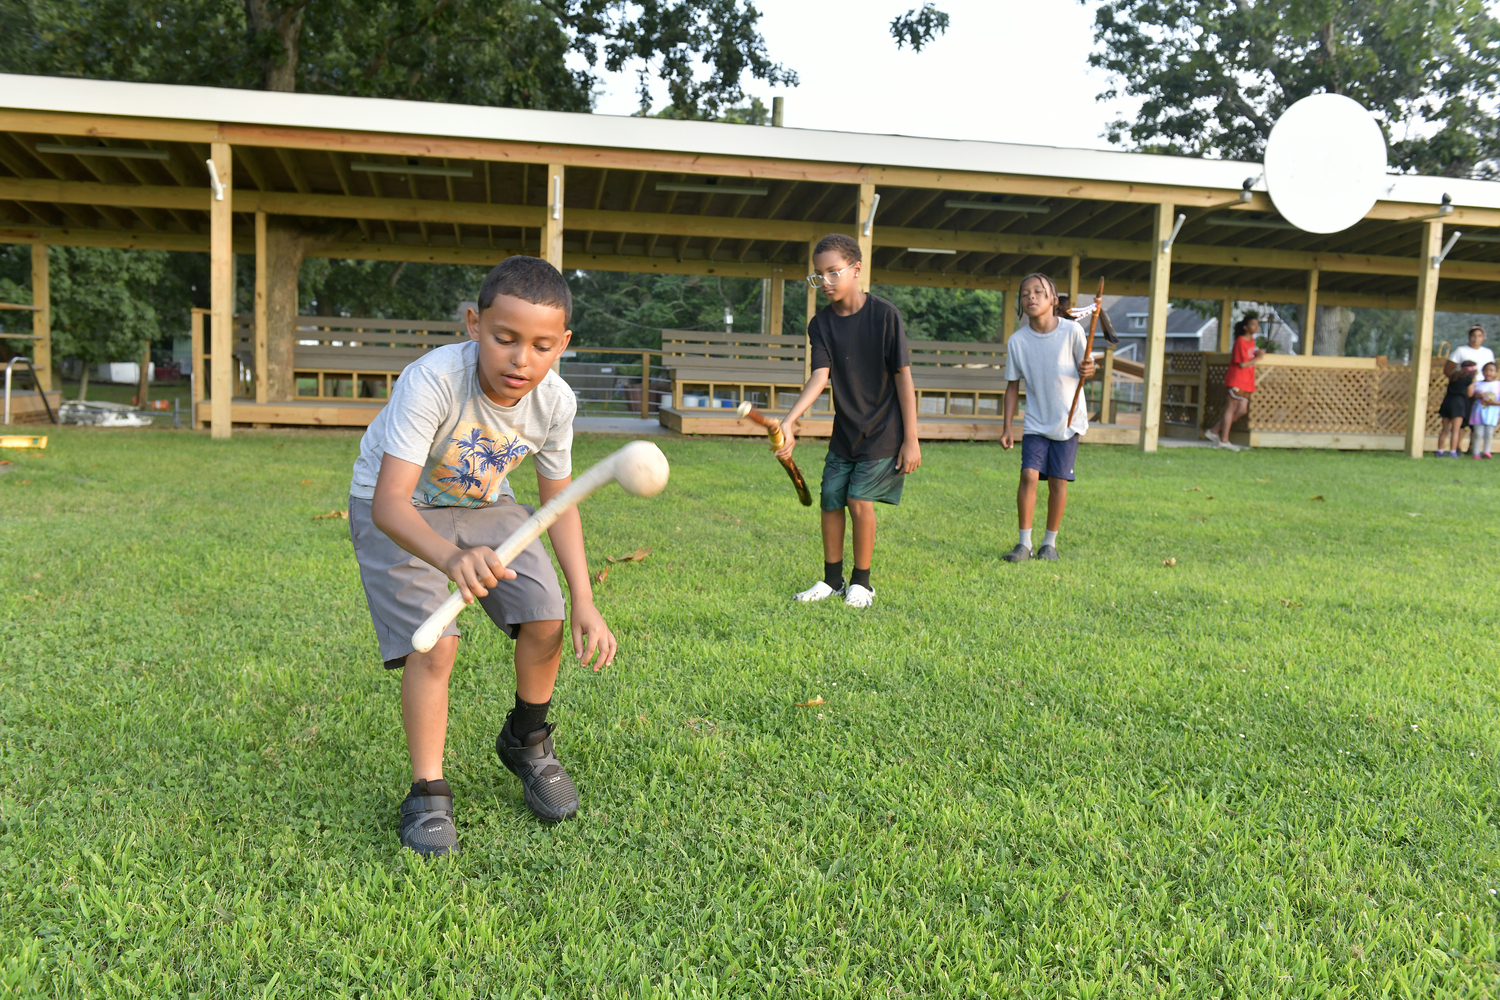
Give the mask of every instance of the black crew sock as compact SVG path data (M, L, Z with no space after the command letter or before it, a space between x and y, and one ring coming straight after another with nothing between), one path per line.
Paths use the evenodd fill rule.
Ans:
M858 585L870 590L870 568L861 569L856 566L852 571L850 582L850 586Z
M844 586L842 571L843 561L839 560L834 562L825 562L825 572L824 581L831 589L838 590Z
M535 704L526 702L517 694L515 698L515 707L510 714L512 735L521 740L545 726L551 701Z
M409 796L452 796L451 788L446 780L441 779L422 779L412 783Z

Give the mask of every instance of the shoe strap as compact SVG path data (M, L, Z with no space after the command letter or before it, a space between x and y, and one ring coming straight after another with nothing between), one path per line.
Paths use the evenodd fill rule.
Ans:
M506 746L507 754L514 762L529 762L549 758L554 756L552 739L551 741L550 731L547 737L535 744L516 746Z
M429 813L438 812L451 815L453 811L453 796L420 796L410 795L401 802L400 813L403 817L419 813Z

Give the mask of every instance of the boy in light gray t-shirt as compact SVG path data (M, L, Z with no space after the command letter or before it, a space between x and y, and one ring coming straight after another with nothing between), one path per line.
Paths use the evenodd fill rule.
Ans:
M1044 274L1031 274L1022 281L1018 298L1027 321L1007 342L1007 387L1003 410L1002 446L1008 450L1015 444L1011 427L1019 397L1019 383L1024 380L1027 394L1022 437L1022 465L1017 498L1019 530L1019 543L1001 558L1015 563L1033 558L1032 525L1038 482L1045 475L1049 486L1047 528L1042 545L1035 552L1035 558L1056 561L1059 557L1056 541L1066 503L1067 483L1073 481L1077 446L1088 425L1085 406L1080 405L1069 422L1069 413L1080 378L1092 377L1095 365L1087 353L1087 335L1080 324L1058 313L1058 295L1054 283Z
M351 536L382 658L388 669L401 669L402 716L412 768L412 788L400 808L400 844L426 856L458 852L452 789L443 776L449 678L457 653L458 628L451 624L430 651L415 651L412 634L448 597L450 580L515 642L515 703L495 741L500 762L521 779L525 802L538 817L551 823L573 816L579 807L577 791L557 757L547 716L560 662L567 615L556 572L540 539L503 567L494 550L529 517L530 509L517 503L506 477L530 454L543 504L569 484L575 397L551 366L570 341L571 296L558 270L538 258L513 255L490 272L467 318L470 341L433 350L404 368L389 402L367 429L352 473L349 517ZM573 647L581 662L600 668L613 660L617 643L592 601L580 516L575 509L561 515L548 532L571 595Z

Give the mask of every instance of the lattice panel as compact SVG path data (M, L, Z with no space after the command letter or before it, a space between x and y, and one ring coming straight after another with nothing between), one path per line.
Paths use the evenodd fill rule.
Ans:
M1166 372L1170 374L1195 375L1202 370L1204 359L1203 352L1169 352L1165 354L1166 360Z
M1236 431L1255 431L1363 434L1405 434L1411 372L1407 366L1386 366L1374 369L1297 368L1264 366L1257 369L1257 391L1253 394L1249 413L1234 424ZM1222 417L1228 394L1223 383L1229 366L1221 362L1207 365L1204 427L1214 426ZM1427 411L1427 434L1438 433L1438 410L1446 385L1439 360L1435 360L1429 387Z

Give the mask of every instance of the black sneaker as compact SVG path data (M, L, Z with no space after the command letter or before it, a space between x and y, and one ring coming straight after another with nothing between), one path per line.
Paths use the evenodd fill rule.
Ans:
M1035 558L1042 560L1054 561L1058 561L1060 557L1058 550L1054 545L1043 544L1036 553Z
M1015 548L1001 557L1005 561L1013 563L1028 561L1032 558L1032 550L1028 547L1018 543Z
M453 816L453 798L451 794L419 794L413 790L400 805L399 837L402 845L425 857L434 857L460 853Z
M497 737L496 749L501 762L522 780L524 800L533 813L546 822L553 823L568 819L575 815L579 807L579 798L575 787L555 754L552 736L556 724L550 722L521 740L512 733L511 720L508 716L506 722Z

